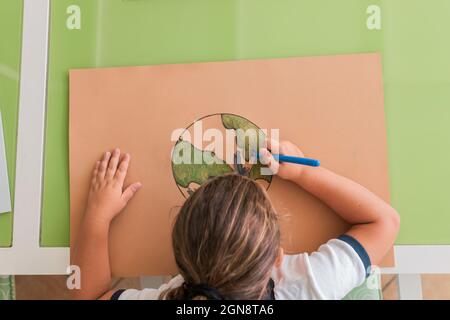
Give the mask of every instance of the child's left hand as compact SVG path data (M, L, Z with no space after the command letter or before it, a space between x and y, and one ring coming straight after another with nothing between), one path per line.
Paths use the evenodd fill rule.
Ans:
M127 173L130 160L130 155L126 154L121 158L119 149L115 149L112 154L109 151L104 154L101 160L97 162L93 171L87 206L86 215L93 219L102 223L109 224L115 216L119 214L124 208L128 202L141 187L141 182L133 183L124 190L124 181Z

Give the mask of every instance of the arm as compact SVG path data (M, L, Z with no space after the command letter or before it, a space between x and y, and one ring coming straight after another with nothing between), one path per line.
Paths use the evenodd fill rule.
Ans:
M276 162L267 150L261 150L273 172L277 172L278 176L292 181L325 203L351 225L350 230L346 233L360 242L367 252L373 265L379 264L394 242L399 229L399 214L388 204L368 190L354 181L338 175L322 167L315 168L292 164ZM303 153L293 144L289 142L282 142L278 144L270 140L267 147L278 149L281 153L296 156L303 157Z
M74 249L73 259L72 263L80 267L81 273L81 289L74 290L73 297L76 299L96 299L102 296L111 296L106 292L110 289L111 275L108 247L108 237L110 224L113 218L120 213L135 193L141 187L141 183L135 183L129 186L124 190L124 181L127 173L130 157L127 153L121 159L120 150L116 149L112 152L112 156L110 152L105 153L102 159L96 163L92 176L87 206L86 210Z

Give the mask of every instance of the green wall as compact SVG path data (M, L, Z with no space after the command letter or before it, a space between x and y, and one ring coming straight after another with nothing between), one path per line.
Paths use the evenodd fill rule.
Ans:
M369 52L382 52L389 155L390 186L393 204L401 214L402 224L397 244L450 244L450 199L448 190L450 154L450 43L447 39L450 28L450 0L387 0L383 1L353 0L160 0L134 1L110 0L53 0L51 11L50 58L47 123L41 244L45 246L67 246L69 241L68 110L68 68L116 66L299 56ZM382 12L382 30L368 30L366 26L366 8L373 4L380 5ZM81 7L82 30L67 30L65 23L67 16L66 9L72 3Z

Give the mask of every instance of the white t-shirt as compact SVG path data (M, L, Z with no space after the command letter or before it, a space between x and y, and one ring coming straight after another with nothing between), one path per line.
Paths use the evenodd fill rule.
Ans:
M280 267L274 267L271 278L274 282L274 295L276 300L306 300L331 299L336 300L341 299L350 291L363 283L366 277L366 271L370 263L368 256L363 247L352 237L345 235L336 239L332 239L311 254L285 255ZM161 292L167 289L181 286L184 282L183 276L179 275L157 289L145 289L141 290L131 289L118 292L113 295L113 299L126 300L158 300Z

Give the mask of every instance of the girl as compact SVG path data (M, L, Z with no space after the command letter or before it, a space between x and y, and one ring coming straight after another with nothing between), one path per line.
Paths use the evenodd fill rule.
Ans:
M291 181L321 200L353 226L345 234L329 241L312 254L284 255L280 243L280 233L277 215L264 189L250 179L234 174L217 177L204 184L185 202L176 219L172 234L173 251L180 274L158 289L109 291L111 279L108 251L108 232L111 221L123 209L140 187L141 183L135 183L122 190L130 159L128 154L121 157L119 149L107 153L95 164L86 212L75 249L73 263L81 268L81 289L74 292L75 298L84 299L295 299L341 299L353 288L363 283L370 267L379 263L393 244L399 228L399 216L393 208L362 186L322 167L314 168L276 162L269 152L272 142L261 153L271 168L280 177ZM291 142L281 142L278 146L281 153L302 157L303 153Z

